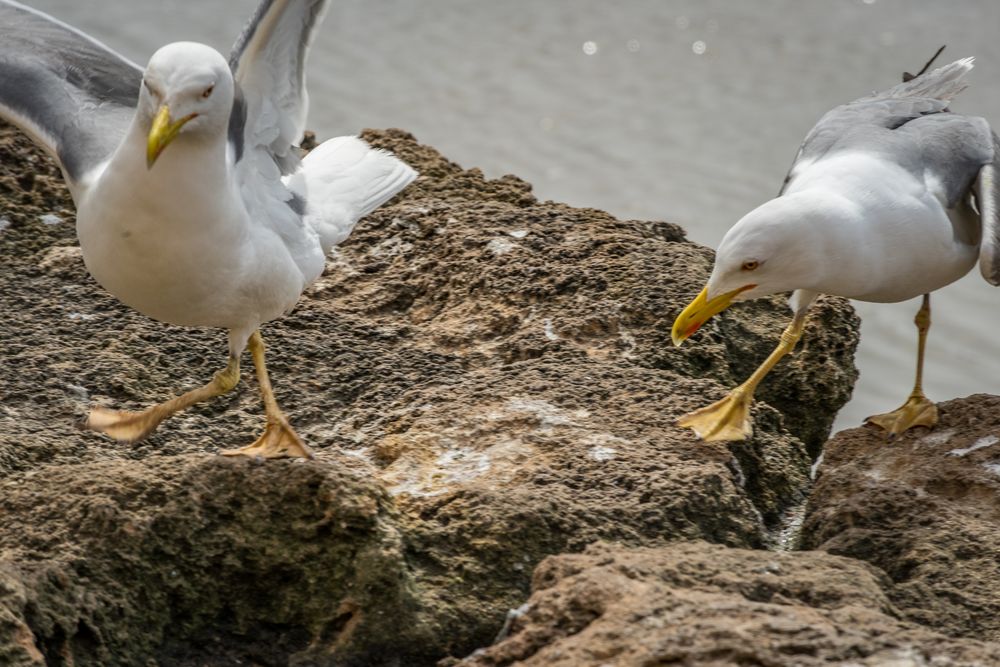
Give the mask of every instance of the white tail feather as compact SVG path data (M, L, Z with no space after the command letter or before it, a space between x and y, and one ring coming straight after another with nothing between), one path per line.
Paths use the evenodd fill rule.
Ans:
M324 252L346 239L360 219L383 204L413 181L418 175L416 171L387 151L373 148L353 135L326 140L303 158L300 169L285 180L288 187L306 200L305 221L318 232Z
M910 81L898 85L888 91L884 96L892 98L901 97L921 97L937 99L949 102L969 85L963 79L974 67L974 57L967 57L931 71L915 78Z

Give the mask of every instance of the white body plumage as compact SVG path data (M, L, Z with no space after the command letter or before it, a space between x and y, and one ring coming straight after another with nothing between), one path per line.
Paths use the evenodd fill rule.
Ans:
M771 200L748 214L729 231L718 249L720 258L768 258L760 270L742 278L760 285L738 295L734 301L755 298L762 294L801 289L873 302L898 302L925 294L957 280L974 268L978 255L980 221L963 207L949 215L939 183L929 173L920 179L893 162L862 153L847 153L803 167L782 197ZM725 261L717 263L714 273L720 277L729 267ZM728 284L715 288L726 292Z
M226 132L233 100L234 84L226 60L208 46L184 43L165 46L152 57L135 116L119 147L109 159L70 185L78 208L78 234L86 267L102 286L126 304L155 319L177 325L227 328L236 349L261 324L292 309L303 290L321 274L329 248L346 239L356 222L411 182L417 173L389 153L372 148L356 137L341 137L322 143L284 178L263 136L251 138L237 156ZM170 106L172 115L194 116L150 168L145 162L150 119L161 104Z

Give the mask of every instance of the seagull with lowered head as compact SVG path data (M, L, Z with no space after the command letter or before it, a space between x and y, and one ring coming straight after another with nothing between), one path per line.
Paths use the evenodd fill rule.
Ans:
M978 261L985 280L1000 285L1000 193L997 188L998 142L985 119L952 113L946 107L966 85L964 77L973 67L970 57L919 76L887 90L828 111L805 138L779 195L747 214L722 239L707 286L675 319L671 335L678 346L710 318L737 301L790 291L793 320L783 332L778 346L749 379L720 401L680 418L679 425L691 428L704 440L742 440L752 433L749 411L754 391L761 380L799 340L809 307L820 292L871 302L896 302L923 295L923 303L917 314L918 344L916 379L909 397L897 410L867 418L893 438L916 426L933 427L937 421L937 408L922 392L922 372L925 341L930 322L930 293L964 276Z
M222 454L270 458L314 456L277 405L268 374L259 326L292 310L301 294L324 270L326 252L349 235L356 222L396 194L416 177L414 170L387 152L373 149L355 136L327 140L301 159L296 143L302 137L308 104L304 80L307 49L327 4L324 0L263 0L227 59L212 47L190 42L171 43L154 52L145 70L67 24L11 0L0 0L0 116L20 127L59 162L77 209L77 229L84 262L96 281L123 302L150 317L176 325L226 328L229 333L229 361L207 384L137 413L93 407L86 425L121 441L136 441L150 434L164 419L189 406L232 390L240 380L240 354L250 348L266 413L265 431L254 443Z

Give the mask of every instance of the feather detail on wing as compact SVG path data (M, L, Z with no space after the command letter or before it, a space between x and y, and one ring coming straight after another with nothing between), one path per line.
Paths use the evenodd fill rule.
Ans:
M345 136L323 142L303 159L300 171L287 178L287 186L306 201L305 222L318 232L324 252L348 237L356 223L363 217L390 199L418 176L416 171L388 152L373 148L357 137Z
M92 169L107 160L123 139L134 114L143 71L136 65L87 35L45 14L9 0L0 0L0 102L0 115L21 128L58 160L71 183L80 181Z
M327 4L326 0L263 0L234 46L230 59L230 65L245 107L244 144L237 153L252 149L265 149L285 174L294 170L299 158L295 147L303 135L308 108L308 100L305 84L305 67L308 48Z
M305 82L305 65L309 45L327 4L326 0L262 0L234 47L229 62L236 84L236 96L230 120L229 139L235 164L234 174L247 210L255 213L254 220L267 226L284 240L294 257L307 257L310 252L310 242L305 240L313 231L303 234L302 203L284 183L281 176L295 172L300 166L299 150L296 145L302 137L308 106Z

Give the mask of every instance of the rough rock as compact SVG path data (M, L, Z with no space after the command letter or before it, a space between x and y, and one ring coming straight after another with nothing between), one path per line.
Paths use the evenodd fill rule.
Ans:
M304 465L289 461L265 465L246 460L186 455L153 457L138 461L104 461L88 466L85 474L72 465L53 465L0 481L0 515L6 517L0 537L0 552L9 574L20 583L15 614L35 634L35 649L51 664L136 664L142 656L156 653L164 664L201 664L206 657L225 665L233 658L280 665L286 655L305 652L314 637L333 643L351 627L355 644L375 645L386 632L404 634L416 606L407 596L403 547L388 497L370 477L345 465ZM231 655L229 644L239 645L239 655ZM24 657L31 657L32 645L26 642ZM356 632L377 633L362 639Z
M508 610L524 602L534 566L549 554L581 550L597 539L645 547L698 538L733 546L762 546L787 507L801 500L808 483L808 447L820 444L854 380L855 315L843 300L823 300L802 349L776 369L754 411L757 433L747 443L704 445L673 425L678 415L720 397L772 349L789 315L781 297L732 308L679 350L670 344L669 323L707 278L712 256L668 222L619 221L606 213L535 200L528 184L512 176L487 181L477 169L463 170L401 131L367 132L368 141L395 151L423 174L402 195L362 221L291 315L262 329L278 399L318 455L316 462L252 464L215 460L215 452L250 442L262 424L262 411L252 383L171 419L144 442L123 446L76 426L92 402L135 410L206 381L225 361L225 333L168 327L130 311L93 283L75 246L72 206L52 164L15 131L3 130L0 141L0 288L0 481L0 646L13 646L20 664L139 664L215 664L428 665L447 655L460 657L492 641ZM406 631L385 631L388 618Z
M541 563L533 576L533 595L511 615L508 637L456 664L466 667L580 667L658 665L758 665L807 667L825 665L916 667L928 665L981 666L1000 662L1000 645L970 640L954 640L918 625L899 620L882 588L889 584L882 573L864 563L819 552L773 553L727 548L696 541L659 548L628 549L604 544L592 546L583 554L552 556Z
M883 569L894 582L890 599L904 617L956 637L970 637L1000 641L1000 453L1000 396L976 395L939 404L940 423L935 430L918 429L888 444L878 432L864 427L841 432L827 444L817 483L808 505L802 540L808 546L866 561Z

